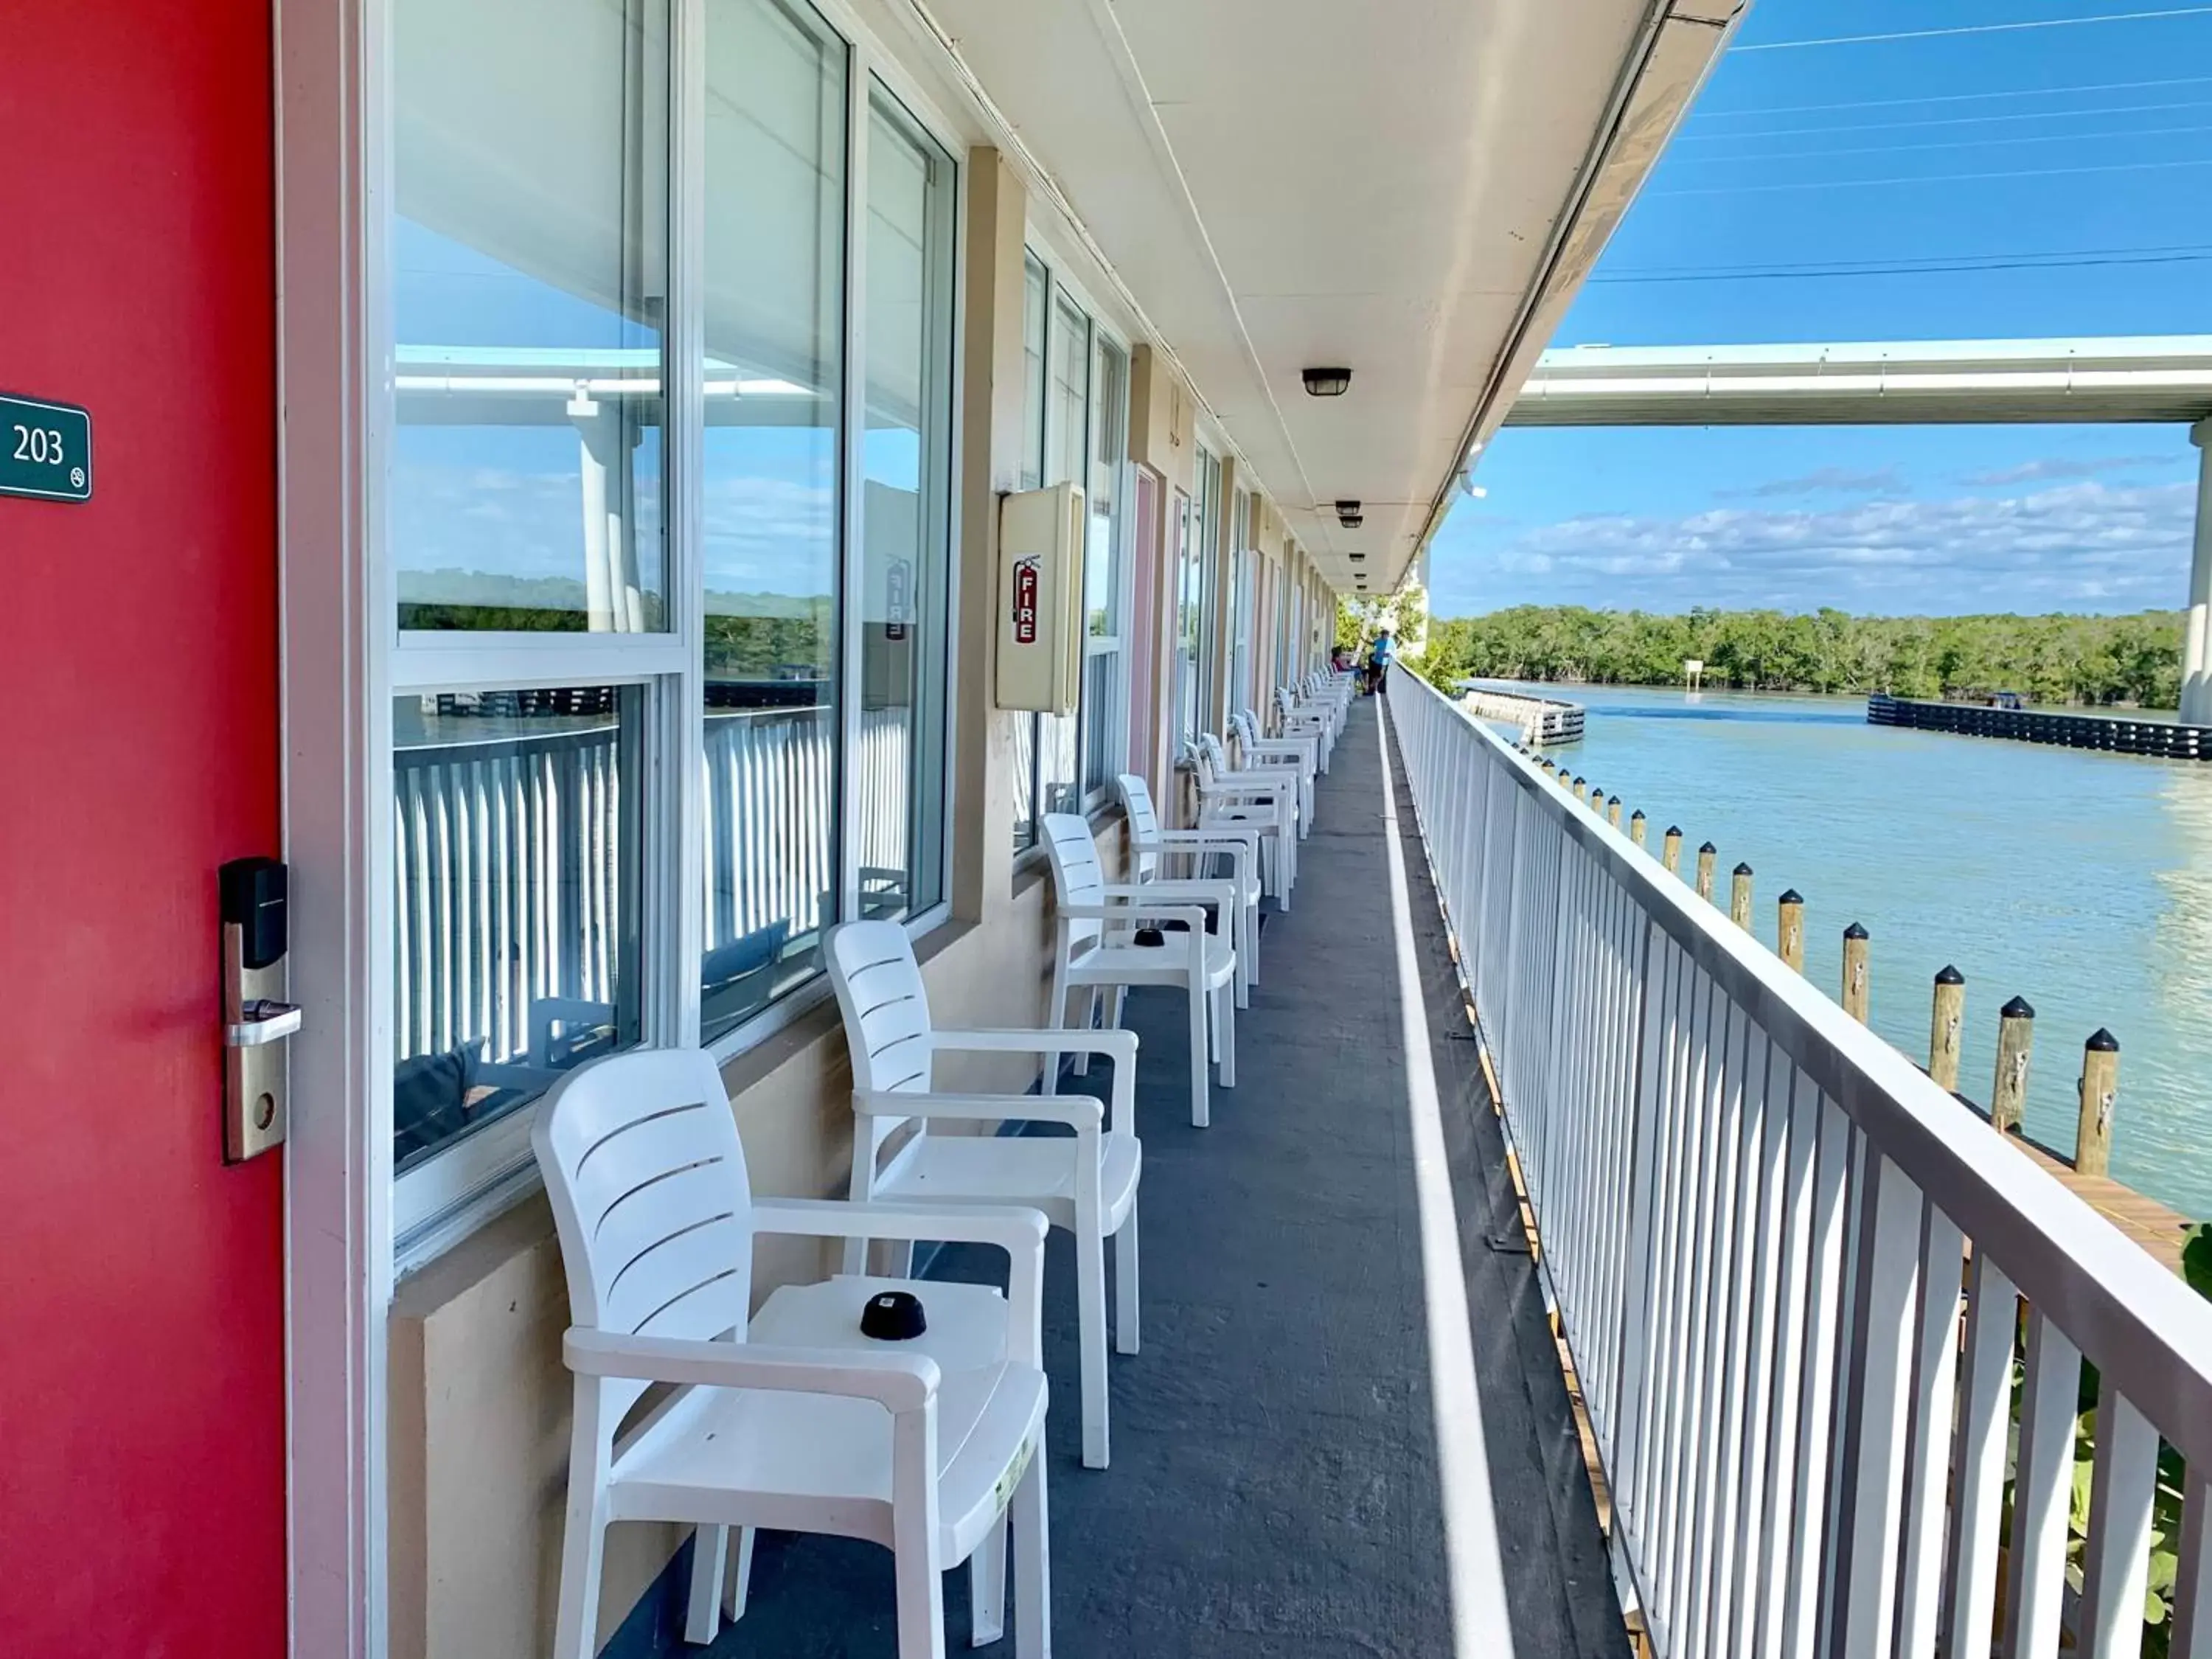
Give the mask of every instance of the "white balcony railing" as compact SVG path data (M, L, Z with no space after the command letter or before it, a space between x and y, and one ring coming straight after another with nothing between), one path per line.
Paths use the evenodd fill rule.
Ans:
M1504 1097L1505 1120L1540 1237L1540 1270L1579 1377L1615 1512L1610 1549L1660 1656L1817 1656L2138 1655L2147 1641L2203 1659L2212 1636L2212 1307L1876 1037L1498 738L1403 670L1393 669L1389 703L1432 869ZM2073 1516L2078 1455L2091 1468L2086 1514ZM2087 1363L2096 1369L2094 1417L2081 1413Z

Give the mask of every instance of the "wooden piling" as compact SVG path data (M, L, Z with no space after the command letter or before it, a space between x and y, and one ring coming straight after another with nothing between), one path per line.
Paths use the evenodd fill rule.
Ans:
M1869 936L1864 926L1855 921L1844 929L1841 1003L1846 1012L1863 1024L1869 1022L1870 1001L1869 964Z
M1731 921L1747 933L1752 930L1753 883L1753 871L1747 863L1740 863L1732 872L1729 912Z
M2118 1044L2108 1030L2100 1028L2085 1043L2079 1090L2079 1109L2074 1166L2078 1174L2101 1176L2108 1175L2118 1058Z
M1777 952L1786 965L1802 975L1804 964L1803 921L1803 898L1793 889L1785 890L1778 902Z
M2022 1121L2033 1031L2034 1009L2023 999L2015 995L2002 1007L1994 1081L1990 1103L1991 1125L2001 1132L2018 1132Z
M1698 896L1710 902L1713 897L1715 864L1717 848L1712 842L1708 842L1702 844L1698 853L1695 871L1695 890Z
M1621 826L1623 816L1623 804L1620 798L1616 794L1609 798L1607 814L1608 823L1617 830Z
M1957 1093L1965 994L1963 976L1954 966L1946 964L1935 976L1932 1006L1928 1072L1929 1077L1949 1092Z
M1589 793L1585 779L1580 775L1576 775L1572 781L1572 788L1575 798L1578 803L1588 804Z
M1647 823L1645 815L1640 809L1632 814L1629 820L1629 835L1633 844L1640 848L1646 845Z
M1679 827L1670 827L1665 831L1662 840L1662 866L1668 872L1679 875L1682 841L1682 833Z

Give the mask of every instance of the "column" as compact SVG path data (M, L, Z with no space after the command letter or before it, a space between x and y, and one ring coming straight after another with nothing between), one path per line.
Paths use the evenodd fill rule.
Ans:
M2185 623L2179 716L2185 724L2212 725L2212 416L2198 421L2190 431L2191 441L2200 449L2200 465L2188 607Z

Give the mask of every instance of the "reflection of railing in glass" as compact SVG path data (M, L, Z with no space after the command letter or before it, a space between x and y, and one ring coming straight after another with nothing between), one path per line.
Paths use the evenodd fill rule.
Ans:
M473 1047L487 1081L534 1091L547 1080L528 1079L589 1005L604 1024L616 1000L621 950L618 731L612 724L584 731L403 748L395 754L395 1018L397 1054L403 1060ZM708 1026L726 1030L811 970L812 944L835 910L836 877L825 820L835 810L835 714L820 707L710 712L706 718L705 951L723 953ZM903 809L909 735L903 709L863 713L854 768L863 913L897 916L908 908L910 826Z

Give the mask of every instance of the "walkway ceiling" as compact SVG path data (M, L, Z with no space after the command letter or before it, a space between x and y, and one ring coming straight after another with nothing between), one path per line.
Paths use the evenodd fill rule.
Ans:
M1738 0L927 0L927 13L1175 356L1332 584L1349 590L1358 551L1382 592L1401 578L1449 505L1469 447L1492 428L1720 48ZM1350 366L1350 392L1321 400L1303 392L1302 368ZM1362 529L1340 528L1331 505L1341 497L1365 504Z
M2212 416L2212 335L2174 337L1688 347L1577 347L1544 352L1506 418L1514 426L1653 426L2191 422Z

